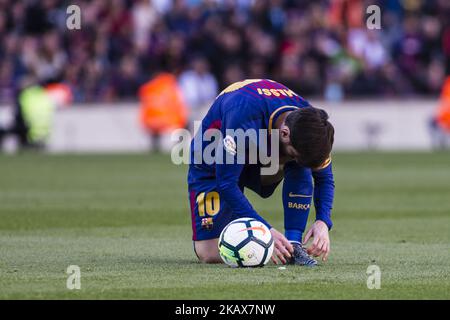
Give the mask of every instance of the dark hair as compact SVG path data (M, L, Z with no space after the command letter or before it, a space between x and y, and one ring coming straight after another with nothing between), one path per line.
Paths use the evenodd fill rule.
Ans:
M301 166L312 168L318 168L323 165L330 155L334 139L334 128L328 120L329 116L324 110L312 107L305 107L294 111L288 114L285 120L285 124L290 130L290 136L291 144L299 154L297 161Z

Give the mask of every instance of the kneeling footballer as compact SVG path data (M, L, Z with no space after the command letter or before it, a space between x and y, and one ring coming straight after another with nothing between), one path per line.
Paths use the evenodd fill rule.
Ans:
M315 257L321 257L325 262L330 252L329 231L332 227L331 214L334 196L334 181L330 156L334 138L334 130L325 111L311 106L307 101L285 86L272 80L260 79L253 79L232 84L219 95L204 118L191 144L188 178L188 187L191 212L194 251L201 262L208 263L218 263L222 261L218 251L218 238L224 227L233 220L243 217L254 218L264 223L271 231L275 245L272 261L276 263L312 266L317 264ZM270 145L270 137L277 131L277 150L270 151L277 154L277 171L271 175L262 174L262 170L267 164L258 159L252 162L250 152L256 150L247 146L243 149L245 161L222 161L224 157L237 159L237 139L227 134L230 130L239 131L256 130L267 130L268 139L257 138L250 141L259 149L263 143ZM282 195L284 214L284 234L274 229L266 219L256 212L244 194L246 188L252 190L262 197L267 198L271 196L283 180ZM203 140L199 143L195 143L197 135L201 136L209 129L219 130L223 139L216 150L215 156L222 155L221 161L199 161L197 156L207 150L211 142ZM316 211L316 219L303 238L313 197ZM313 241L309 247L305 247L311 237Z

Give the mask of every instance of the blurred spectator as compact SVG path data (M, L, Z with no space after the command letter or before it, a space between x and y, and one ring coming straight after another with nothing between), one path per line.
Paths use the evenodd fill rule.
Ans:
M149 38L153 28L157 20L157 12L155 8L151 5L150 1L146 0L140 0L135 3L132 8L133 31L134 33L134 44L136 48L140 51L145 49Z
M108 101L137 98L137 88L160 71L170 72L190 83L200 82L188 58L202 55L210 67L209 84L213 76L220 89L244 78L271 78L285 83L300 94L335 99L373 95L379 96L436 95L450 69L450 0L387 1L341 0L248 0L76 0L81 9L81 30L67 30L66 23L68 2L64 0L24 1L0 0L0 103L13 102L13 93L23 75L30 75L42 82L61 81L72 87L75 102ZM365 9L370 4L380 5L382 15L382 30L367 30L365 24Z
M144 81L138 78L143 74L140 73L138 68L136 59L130 55L126 55L120 60L119 67L117 71L113 76L112 86L114 94L124 99L131 99L135 98L139 87Z
M209 107L210 104L218 94L218 86L216 80L209 70L209 65L206 59L202 57L195 57L190 65L192 66L181 74L178 81L185 101L190 109L194 119L199 119L198 113L201 113L204 109Z
M59 79L66 64L66 55L59 43L59 34L54 30L44 33L40 39L33 37L28 37L24 39L22 55L22 60L25 66L32 75L36 76L38 81L45 82L55 81Z

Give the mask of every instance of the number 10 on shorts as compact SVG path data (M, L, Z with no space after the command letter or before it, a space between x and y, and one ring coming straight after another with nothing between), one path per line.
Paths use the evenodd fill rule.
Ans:
M213 216L217 214L220 210L220 197L218 192L214 191L206 193L205 192L199 193L196 199L196 202L198 206L198 212L201 217L205 216L205 213L210 216Z

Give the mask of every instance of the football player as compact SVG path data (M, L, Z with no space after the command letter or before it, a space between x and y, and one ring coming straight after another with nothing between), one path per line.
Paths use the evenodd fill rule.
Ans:
M276 263L312 266L317 264L315 257L321 257L325 262L330 252L329 231L332 227L331 214L334 195L334 181L330 154L334 137L334 130L325 111L311 106L310 103L282 84L266 79L251 79L232 84L217 97L202 122L191 144L188 186L192 225L194 250L200 261L207 263L218 263L222 261L218 251L218 238L224 227L232 220L243 217L251 217L262 221L270 230L273 236L275 246L272 261ZM224 161L224 157L237 157L237 138L226 134L231 130L267 130L268 138L276 131L278 135L279 149L271 152L278 153L278 171L270 175L261 174L264 164L259 159L254 163L249 163L250 154L245 154L245 163ZM273 228L252 206L244 194L246 187L264 198L270 197L282 180L283 182L284 234ZM216 156L222 154L222 161L205 161L199 158L212 142L201 138L208 129L220 130L223 139L216 151ZM311 205L313 198L316 211L316 219L303 238ZM265 140L259 138L252 142L259 148ZM246 146L243 151L247 153L253 149ZM306 248L309 238L313 239L312 243Z

